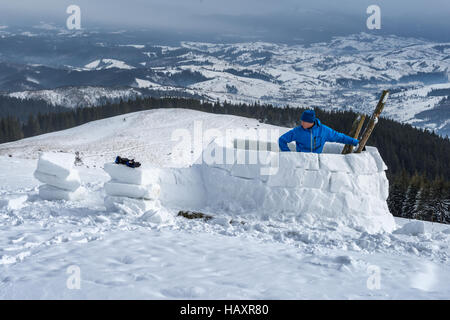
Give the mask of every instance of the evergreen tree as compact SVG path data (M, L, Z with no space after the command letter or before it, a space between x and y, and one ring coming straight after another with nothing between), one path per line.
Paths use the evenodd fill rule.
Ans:
M421 180L420 176L416 173L412 178L409 185L405 196L405 200L403 201L402 212L402 216L406 218L413 219L415 218L416 208L416 203L421 186Z
M389 196L387 200L388 206L391 213L395 216L403 216L403 205L405 201L409 182L409 177L406 171L407 170L403 170L401 174L396 175L389 187Z
M415 219L431 221L435 218L433 210L430 205L431 205L430 197L431 193L430 187L428 183L422 183L421 187L417 195L416 200L415 206L413 212L413 216Z

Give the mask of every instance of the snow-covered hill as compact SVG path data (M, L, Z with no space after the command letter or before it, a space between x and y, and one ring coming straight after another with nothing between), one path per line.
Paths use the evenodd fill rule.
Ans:
M189 159L172 157L172 149L180 143L176 135L171 139L177 129L188 129L194 138L194 130L200 129L206 131L213 129L218 130L224 134L227 129L254 128L279 129L280 134L285 132L288 128L281 128L260 123L255 119L224 115L218 115L183 109L173 109L167 110L160 109L142 112L132 113L87 123L81 126L61 131L55 132L0 145L0 155L36 159L40 151L58 150L71 153L80 152L85 164L91 166L95 165L100 166L105 162L114 160L116 154L140 159L144 162L160 166L187 166L193 163L198 155L202 150L203 146L199 145ZM205 147L214 137L204 138L203 144Z
M79 127L0 145L0 288L0 298L100 298L195 299L235 298L240 299L334 299L449 299L450 268L449 261L450 228L445 225L418 222L412 226L408 220L396 219L398 229L392 233L369 234L356 228L319 224L283 214L265 216L235 215L230 212L204 211L214 218L207 221L175 217L173 222L165 225L155 225L144 216L105 211L103 185L109 178L101 168L105 162L111 162L117 154L134 157L146 166L188 166L197 158L195 146L199 144L199 134L209 129L219 129L204 136L204 140L209 141L218 135L226 134L227 129L279 129L280 134L287 129L260 124L256 120L231 116L209 114L188 110L166 109L140 112L93 122ZM83 185L90 193L81 201L42 201L37 195L38 181L33 178L39 150L74 152L79 150L84 164L78 167ZM193 156L181 158L176 154L181 136L193 135ZM79 290L67 289L70 266L81 270L81 286ZM27 195L28 201L5 201ZM341 213L336 209L336 220ZM175 216L177 212L168 210Z

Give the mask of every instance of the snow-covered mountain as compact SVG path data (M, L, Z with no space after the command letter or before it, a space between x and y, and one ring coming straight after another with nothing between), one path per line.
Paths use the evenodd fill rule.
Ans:
M448 109L441 102L449 94L450 43L437 43L419 39L377 35L365 33L333 38L331 41L301 45L254 42L230 43L224 44L183 41L178 44L164 45L147 41L141 38L83 31L75 33L48 33L38 35L42 40L41 57L17 54L18 47L29 51L34 44L27 36L11 33L3 36L0 40L1 64L0 89L9 92L50 89L66 86L94 86L147 88L161 92L178 92L182 95L197 96L214 101L251 102L258 101L281 106L285 105L306 107L317 106L326 109L351 109L362 112L372 113L382 89L391 89L393 93L384 112L384 116L434 130L443 135L450 133ZM24 97L36 95L31 92L19 94Z
M47 90L20 91L7 94L8 96L20 99L30 99L43 100L54 106L64 106L73 108L99 105L104 104L107 102L119 102L121 98L122 100L134 99L142 95L140 92L132 88L119 88L97 87L64 87L62 88Z
M450 270L449 261L450 228L446 225L396 219L397 229L393 232L367 233L362 229L331 222L327 224L286 214L260 215L238 215L226 210L214 210L202 212L213 217L208 220L177 218L177 210L165 208L173 217L170 223L154 224L144 215L111 212L105 209L103 184L110 178L102 169L104 162L110 162L118 155L133 157L147 167L189 167L196 159L195 145L201 147L215 137L227 134L227 129L276 130L280 133L287 129L262 124L253 119L178 109L166 109L139 112L96 121L74 128L0 145L0 231L0 298L59 298L231 299L447 299L449 295ZM37 196L38 182L33 176L39 151L79 152L83 164L78 166L83 186L89 191L81 201L44 201ZM178 148L182 138L192 136L193 157L178 157ZM81 290L69 290L67 282L74 267L81 271ZM173 178L173 185L195 186L188 176L180 174ZM192 191L178 196L195 197L197 189ZM340 221L340 210L335 210L335 220ZM316 203L317 209L320 205L330 207L329 203ZM212 128L215 134L203 134ZM217 187L223 182L217 179ZM241 179L243 184L251 180Z

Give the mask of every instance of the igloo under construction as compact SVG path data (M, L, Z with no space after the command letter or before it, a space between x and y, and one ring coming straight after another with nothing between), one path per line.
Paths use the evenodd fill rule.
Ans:
M223 141L218 139L212 142L203 150L201 158L191 167L165 170L161 178L162 190L162 202L168 206L196 210L206 209L210 212L226 212L239 215L254 214L268 216L282 215L293 216L300 220L304 219L310 223L329 222L339 226L347 226L370 233L389 232L395 230L395 222L387 206L389 184L385 172L387 168L376 147L368 147L361 153L341 154L343 145L331 143L326 144L322 154L291 152L279 152L277 143L260 141L234 139Z

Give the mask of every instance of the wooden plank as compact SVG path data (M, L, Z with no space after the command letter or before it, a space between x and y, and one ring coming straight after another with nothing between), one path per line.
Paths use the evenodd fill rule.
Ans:
M384 106L389 95L389 90L383 90L382 94L374 112L371 117L367 126L365 129L357 149L354 153L360 153L364 148L370 136L373 131L376 124L377 124L379 115L380 115L384 108Z
M361 130L363 125L366 118L366 115L364 115L358 114L354 121L351 129L349 135L350 136L356 139L358 139ZM348 154L353 152L354 145L345 145L344 150L343 148L342 154Z

